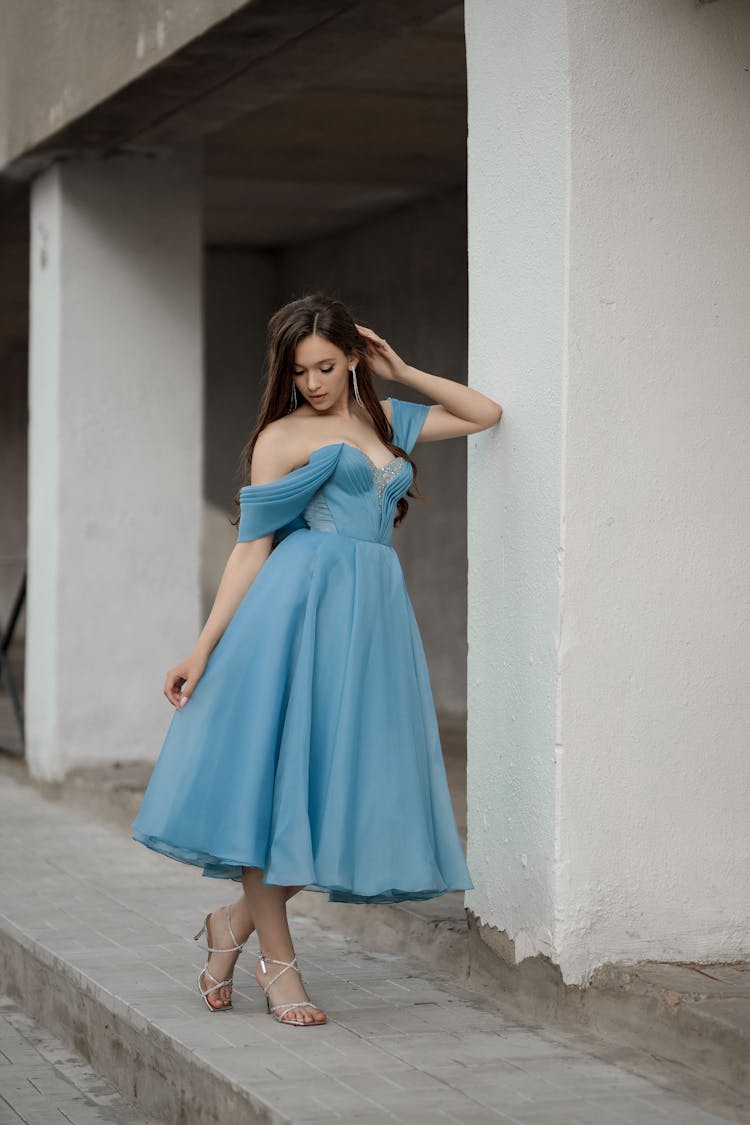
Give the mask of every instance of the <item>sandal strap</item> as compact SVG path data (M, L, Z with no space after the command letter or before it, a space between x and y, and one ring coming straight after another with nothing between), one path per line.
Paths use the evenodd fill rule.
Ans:
M225 907L227 926L230 936L235 944L233 946L224 948L220 947L213 947L199 943L200 947L209 952L231 952L237 950L241 951L244 947L244 943L238 943L236 937L232 930L230 920L231 905ZM208 931L207 924L204 924L204 929L208 937Z
M260 950L257 956L260 961L263 962L273 963L282 965L286 967L291 967L300 972L296 954L291 962L287 962L271 958L265 955Z
M280 1010L278 1009L283 1009L281 1014L283 1015L291 1009L306 1006L310 1006L321 1012L321 1010L317 1005L312 1002L309 1001L305 1002L297 1002L270 1006L271 1012Z
M265 966L266 962L278 964L284 966L280 971L273 976L271 980L261 986L266 996L270 988L279 977L290 968L294 969L301 975L301 971L297 963L297 959L296 954L291 962L287 962L267 957L259 951L258 956L263 971L266 972Z
M244 943L238 943L237 939L232 930L230 918L231 908L231 904L226 907L226 915L227 927L229 931L231 939L235 944L235 948L242 950L244 946Z
M285 1002L271 1006L268 993L273 984L289 968L295 969L301 975L301 971L297 962L296 954L291 962L287 962L267 957L259 949L258 956L263 972L267 972L266 967L266 962L283 966L281 970L272 977L265 985L261 985L266 996L268 1009L279 1022L292 1022L283 1019L287 1012L297 1008L310 1007L317 1011L322 1012L318 1005L311 1001Z
M205 990L199 986L201 992L204 996L209 992L221 987L225 985L229 985L233 983L231 978L223 981L219 981L212 975L208 969L204 967L201 976L206 975L212 980L216 982L214 985L209 987Z

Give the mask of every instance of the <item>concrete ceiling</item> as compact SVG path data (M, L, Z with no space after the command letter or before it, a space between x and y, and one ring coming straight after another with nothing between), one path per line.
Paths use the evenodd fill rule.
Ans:
M463 5L453 5L430 20L375 43L370 51L338 62L313 84L257 109L210 134L205 141L206 234L208 243L274 246L316 237L365 221L378 213L462 184L466 178L467 113Z
M277 247L329 234L366 221L388 210L451 189L465 182L467 123L463 4L445 0L382 0L358 3L324 0L256 0L221 23L13 162L1 182L0 301L5 313L0 321L0 350L25 330L28 181L52 161L117 152L157 152L182 143L201 142L204 155L204 226L207 245Z

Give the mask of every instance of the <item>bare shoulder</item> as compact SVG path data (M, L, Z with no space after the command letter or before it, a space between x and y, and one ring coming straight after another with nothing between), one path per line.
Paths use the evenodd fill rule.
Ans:
M272 482L287 474L294 467L295 453L294 428L290 424L291 419L281 418L269 422L259 433L254 445L251 464L251 481L252 485Z
M392 404L390 398L383 400L379 400L381 408L382 408L389 422L392 423Z

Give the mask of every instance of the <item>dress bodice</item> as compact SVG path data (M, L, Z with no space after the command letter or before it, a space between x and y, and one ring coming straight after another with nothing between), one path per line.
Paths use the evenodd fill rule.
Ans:
M326 497L326 492L329 484L327 480L314 495L303 511L302 516L308 527L313 530L338 532L340 528ZM378 514L382 519L383 503L387 486L398 477L402 469L408 462L401 456L396 456L383 466L377 466L366 454L362 453L369 465L378 505ZM408 489L408 482L404 490ZM398 498L396 495L394 506Z
M376 466L370 457L357 447L346 441L322 445L312 453L308 462L275 481L264 484L244 486L240 491L241 513L238 542L252 540L274 531L274 545L292 532L302 529L332 532L378 543L390 545L396 506L399 498L407 492L413 478L413 470L408 460L401 455L394 457L384 466ZM409 454L416 441L428 410L428 405L391 398L394 444Z
M338 453L333 470L311 497L299 515L305 527L317 531L335 532L374 542L390 544L395 508L399 497L408 490L413 474L410 463L402 456L393 457L385 466L376 466L369 456L355 446L343 442L337 444Z

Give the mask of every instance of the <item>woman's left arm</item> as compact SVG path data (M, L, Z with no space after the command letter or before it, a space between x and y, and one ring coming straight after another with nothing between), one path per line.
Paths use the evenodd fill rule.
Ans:
M366 338L368 345L368 363L375 374L386 381L399 382L416 390L437 403L428 410L417 441L432 441L472 434L489 428L500 421L503 409L501 405L479 391L444 377L422 371L405 363L388 344L371 330L357 324L358 331Z

